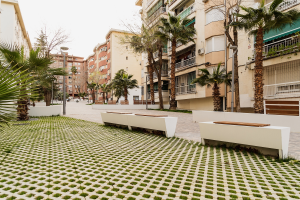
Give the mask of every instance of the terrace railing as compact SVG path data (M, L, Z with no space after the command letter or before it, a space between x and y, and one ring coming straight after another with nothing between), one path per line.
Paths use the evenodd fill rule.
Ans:
M192 57L192 58L185 60L182 61L175 64L175 69L176 71L182 69L183 69L190 66L194 65L196 62L196 61L195 57Z
M191 85L180 86L175 88L176 92L176 95L182 95L189 94L193 94L197 93L196 90L196 84L189 84Z

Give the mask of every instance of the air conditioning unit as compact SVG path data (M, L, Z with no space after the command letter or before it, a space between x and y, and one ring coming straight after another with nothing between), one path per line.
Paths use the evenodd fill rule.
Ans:
M204 48L202 48L198 50L198 54L201 55L203 55L205 51Z
M100 67L100 71L103 71L102 67L101 69Z
M208 0L202 0L203 4L204 3L208 2Z

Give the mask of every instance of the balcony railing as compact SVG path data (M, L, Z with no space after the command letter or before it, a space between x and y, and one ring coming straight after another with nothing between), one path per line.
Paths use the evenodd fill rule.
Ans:
M178 17L179 15L181 19L185 18L191 14L195 11L195 7L193 3L192 5L187 8L177 15Z
M162 70L161 75L163 77L168 76L168 70ZM153 75L153 79L157 79L157 75L154 71Z
M280 4L279 3L278 9L279 11L283 11L295 6L296 5L300 4L300 0L285 0L285 1ZM266 7L269 8L272 3L273 2L271 2L267 4Z
M175 69L176 71L182 69L183 69L190 66L194 65L196 60L195 57L192 57L192 58L185 60L184 60L180 62L175 64Z
M276 56L282 54L290 53L292 52L297 48L299 49L300 40L298 36L294 36L278 41L274 42L270 44L264 45L264 50L263 48L264 56L265 57L269 57Z
M190 85L183 86L177 87L175 88L176 92L176 95L193 94L197 93L196 88L196 84L192 84Z
M162 14L166 12L166 7L162 7L160 8L148 18L146 19L146 23L149 24L153 22L154 20Z
M157 51L153 54L154 58L154 59L158 58L158 56L159 52ZM163 48L163 54L166 53L167 53L167 48Z
M147 3L147 8L152 4L154 0L148 0Z
M296 97L300 97L300 81L295 81L297 82L279 83L281 84L265 85L264 88L264 98L267 99L287 98Z

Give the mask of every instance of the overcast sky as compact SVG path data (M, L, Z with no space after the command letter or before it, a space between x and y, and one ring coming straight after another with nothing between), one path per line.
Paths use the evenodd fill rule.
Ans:
M71 42L65 45L70 48L69 53L78 56L86 57L93 53L93 48L99 43L105 42L105 37L110 28L121 29L125 29L122 20L131 23L136 23L140 16L137 12L142 8L135 5L136 0L18 0L25 25L30 37L32 45L34 44L36 35L44 24L48 24L46 25L53 30L60 27L64 28L70 34Z

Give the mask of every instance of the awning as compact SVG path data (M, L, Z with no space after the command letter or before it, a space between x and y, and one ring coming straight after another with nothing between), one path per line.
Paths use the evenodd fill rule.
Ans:
M272 30L265 34L264 35L264 42L268 42L285 36L300 31L300 20L299 20L294 23L294 24L290 26L291 25L287 25L281 30Z
M186 27L192 24L193 23L195 23L195 18L193 18L186 26Z

